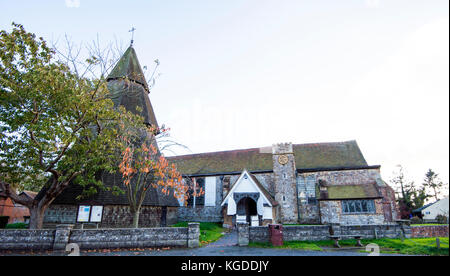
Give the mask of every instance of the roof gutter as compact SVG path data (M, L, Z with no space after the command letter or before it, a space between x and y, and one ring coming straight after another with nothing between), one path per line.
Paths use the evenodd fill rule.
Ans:
M183 174L183 176L188 177L209 177L214 176L233 175L241 175L244 170L243 171L227 172L206 173L192 174ZM273 173L273 170L260 170L252 171L248 170L248 172L252 174L269 173Z
M316 199L319 201L334 201L351 200L364 200L379 199L383 198L382 196L379 196L375 197L363 197L345 198L328 198Z
M329 171L338 171L353 170L357 170L376 169L380 169L381 167L381 165L375 165L373 166L355 166L339 167L335 167L315 168L297 169L297 172L302 173L314 172Z

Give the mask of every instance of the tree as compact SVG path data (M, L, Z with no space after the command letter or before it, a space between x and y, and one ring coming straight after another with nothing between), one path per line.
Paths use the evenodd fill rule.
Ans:
M425 177L423 181L423 186L432 190L433 192L433 196L437 202L439 200L439 196L441 193L441 189L446 185L439 179L439 175L436 173L431 169L429 169L425 175Z
M55 51L49 48L43 38L38 38L33 34L26 32L22 25L13 23L13 29L11 33L0 31L0 165L0 186L12 200L30 208L30 229L42 228L44 211L59 194L72 183L78 183L86 188L85 194L91 194L104 187L95 174L100 170L112 172L117 169L117 153L119 129L118 124L121 114L113 108L113 103L109 98L105 78L86 78L72 72L67 65L55 60ZM36 187L44 187L35 199L18 196L16 190L25 180L32 183ZM91 65L96 63L96 57L85 61Z
M405 176L403 168L401 165L398 165L398 172L395 172L393 177L391 181L397 189L397 194L399 195L397 201L399 205L400 214L403 219L408 219L410 216L413 210L422 207L429 196L426 192L426 187L423 186L419 187L416 186L413 181L408 181Z
M411 199L412 201L412 208L413 210L424 206L426 201L430 196L427 192L426 189L426 187L422 186L415 188L412 191Z
M171 194L178 200L182 199L187 203L188 193L188 187L184 182L181 175L176 169L175 164L170 165L163 155L159 152L157 141L167 137L169 130L164 127L160 128L149 126L144 126L143 122L139 125L131 127L129 122L122 122L121 126L123 135L120 140L123 144L122 161L119 166L122 176L133 217L133 221L132 226L138 229L140 212L144 200L149 189L158 189L164 194L170 196Z

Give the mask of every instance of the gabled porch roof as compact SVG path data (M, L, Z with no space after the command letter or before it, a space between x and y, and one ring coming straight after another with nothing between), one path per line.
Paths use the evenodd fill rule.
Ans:
M273 197L264 187L258 180L255 176L250 173L245 169L242 173L241 175L232 186L230 190L225 197L220 206L224 206L227 202L229 198L234 192L238 186L242 183L242 178L246 176L247 175L256 188L262 195L265 200L272 206L270 207L276 206L279 204L278 203Z

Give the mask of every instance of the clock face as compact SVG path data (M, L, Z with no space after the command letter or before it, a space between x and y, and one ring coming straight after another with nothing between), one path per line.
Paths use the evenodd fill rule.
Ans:
M287 164L289 160L287 156L285 155L280 155L278 158L278 162L282 165L283 165Z

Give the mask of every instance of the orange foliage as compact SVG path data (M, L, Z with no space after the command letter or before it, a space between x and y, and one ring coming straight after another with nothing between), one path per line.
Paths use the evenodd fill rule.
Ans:
M144 192L150 187L156 188L160 189L163 194L170 195L171 191L176 199L184 199L186 203L186 197L188 188L185 184L181 175L177 170L174 164L170 164L164 156L159 153L157 148L152 143L144 143L139 147L135 147L129 138L121 137L122 141L128 146L122 151L122 159L119 165L119 171L121 172L124 184L127 186L131 184L133 179L139 179L142 181L146 181L146 183L140 183L132 182L142 187ZM151 128L150 131L155 132L165 132L169 129L162 129Z

